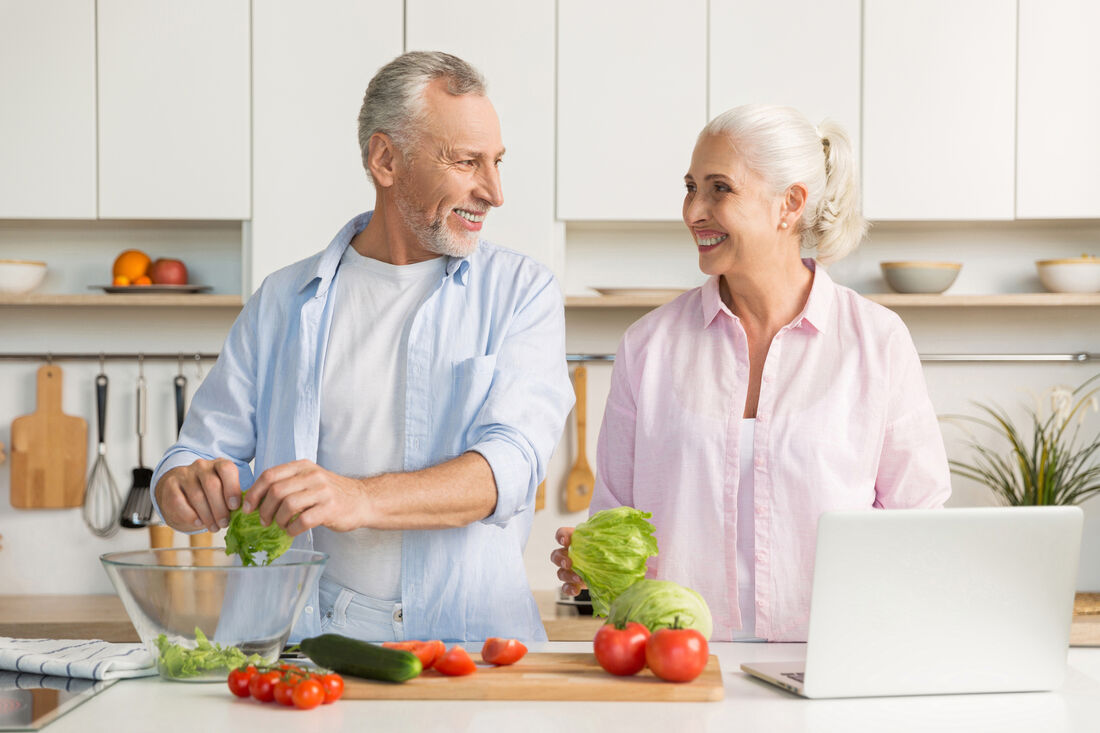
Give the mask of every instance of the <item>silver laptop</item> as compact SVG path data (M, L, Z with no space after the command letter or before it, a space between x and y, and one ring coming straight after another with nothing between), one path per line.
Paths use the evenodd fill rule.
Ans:
M806 658L802 661L742 664L743 671L805 697L818 698L1053 690L1061 685L1065 672L1084 514L1078 506L829 512L819 520Z

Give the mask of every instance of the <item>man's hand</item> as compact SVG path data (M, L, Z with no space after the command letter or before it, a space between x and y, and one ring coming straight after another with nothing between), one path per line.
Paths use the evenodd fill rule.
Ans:
M243 511L248 512L258 507L261 520L265 526L274 521L294 537L315 527L324 526L336 531L349 531L366 525L360 519L367 501L366 482L333 473L308 460L299 460L270 468L261 473L255 482L245 494Z
M190 532L206 527L211 533L227 526L230 512L240 506L241 496L237 466L229 459L221 458L212 461L200 459L187 466L181 466L171 469L162 476L155 488L157 503L167 524L181 532Z

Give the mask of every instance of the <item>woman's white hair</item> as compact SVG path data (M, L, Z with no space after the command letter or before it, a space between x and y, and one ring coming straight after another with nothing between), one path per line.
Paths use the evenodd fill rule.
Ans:
M436 79L446 79L448 93L455 95L486 95L486 83L481 74L466 61L447 53L415 51L403 54L379 69L368 85L358 119L358 137L363 164L371 178L367 164L370 138L376 133L383 133L389 136L407 159L419 135L423 112L423 93L426 86Z
M717 116L707 124L699 136L724 135L729 138L748 167L759 175L780 195L796 182L805 185L808 193L805 209L797 225L803 249L816 250L816 258L824 264L837 261L855 249L863 239L869 225L861 213L858 171L850 139L840 125L827 119L815 128L797 109L782 106L751 104L733 108Z

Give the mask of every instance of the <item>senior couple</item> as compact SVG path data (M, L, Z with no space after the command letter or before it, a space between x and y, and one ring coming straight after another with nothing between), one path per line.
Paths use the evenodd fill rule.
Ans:
M155 470L155 501L166 523L183 532L218 531L239 505L286 528L298 546L325 551L331 557L292 638L330 631L375 641L433 638L476 641L492 636L546 639L521 558L532 525L534 497L573 401L566 364L562 295L550 271L532 259L478 238L486 215L504 202L499 168L504 151L497 117L479 72L451 54L412 52L387 63L369 82L359 119L361 159L375 190L375 207L348 222L323 251L272 274L248 301L193 402L182 432ZM844 132L831 124L816 128L790 108L750 106L720 114L702 130L686 168L683 218L707 282L631 325L618 348L599 444L593 511L626 504L652 513L660 550L648 574L690 586L705 596L715 620L714 641L745 639L800 640L806 636L816 519L826 509L940 507L950 491L944 448L910 336L897 316L831 281L822 266L851 252L864 235L853 152ZM571 528L561 528L553 557L567 594L582 588L566 554Z

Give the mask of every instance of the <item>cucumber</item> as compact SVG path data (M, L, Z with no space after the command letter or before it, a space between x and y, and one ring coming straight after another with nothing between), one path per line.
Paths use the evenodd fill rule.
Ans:
M393 682L403 682L418 676L422 670L422 664L415 655L407 651L388 648L336 634L330 633L302 640L299 645L302 652L319 665L339 673L363 678Z

